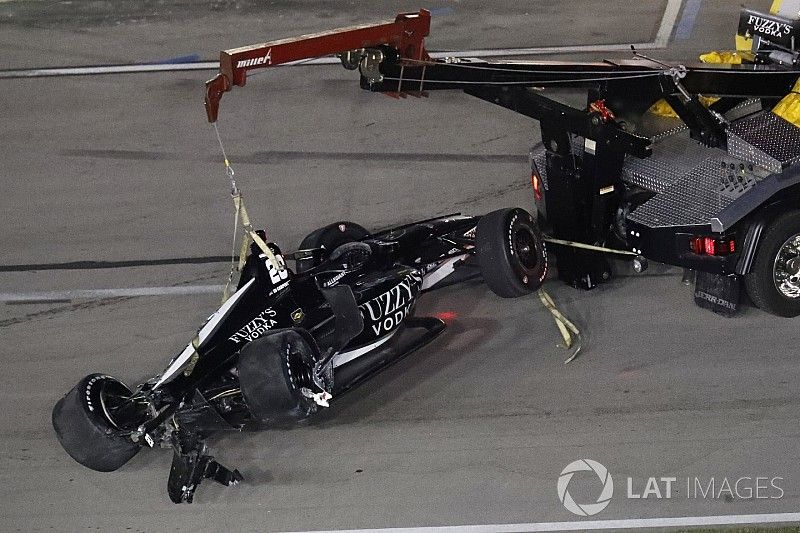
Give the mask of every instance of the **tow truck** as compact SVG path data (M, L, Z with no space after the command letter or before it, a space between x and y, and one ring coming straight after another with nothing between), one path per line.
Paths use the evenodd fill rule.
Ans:
M250 71L336 54L345 68L358 71L361 89L397 97L426 96L432 91L457 90L539 121L542 141L530 151L531 179L540 225L546 229L561 280L577 288L590 289L613 278L609 255L631 259L637 272L646 269L648 259L696 272L695 302L724 315L739 310L742 285L753 303L768 313L786 317L800 316L800 130L797 110L800 72L800 1L776 1L770 14L744 9L740 15L736 61L729 64L667 63L632 50L631 59L591 62L558 62L431 58L423 42L430 32L431 12L400 13L392 22L344 28L221 51L219 74L206 83L205 106L209 122L217 122L222 94L245 85ZM583 90L585 105L571 106L557 97L558 89ZM655 116L647 110L663 99L674 111L674 117Z

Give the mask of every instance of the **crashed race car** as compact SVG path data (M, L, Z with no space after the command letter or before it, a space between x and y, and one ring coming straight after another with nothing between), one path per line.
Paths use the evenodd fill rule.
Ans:
M92 374L85 377L54 406L52 420L58 439L70 456L89 469L108 473L121 467L144 447L172 447L174 455L168 482L168 495L174 503L191 502L200 481L208 477L224 485L236 484L243 476L215 462L203 440L213 431L281 427L306 419L367 377L434 339L446 326L439 318L414 316L417 297L437 286L481 275L491 289L502 297L518 297L536 290L547 275L547 257L544 242L533 217L521 208L497 210L482 217L450 215L371 234L357 223L337 222L314 231L303 240L298 251L284 256L276 244L266 243L269 253L252 244L237 289L201 328L196 336L162 373L133 388L108 375ZM284 258L296 261L294 271L287 266Z

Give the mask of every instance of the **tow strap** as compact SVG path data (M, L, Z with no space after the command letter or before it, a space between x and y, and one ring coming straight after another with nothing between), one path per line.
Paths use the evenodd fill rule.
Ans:
M283 263L279 262L272 251L266 243L257 233L252 226L251 221L243 200L243 196L235 180L235 174L226 153L216 121L213 125L223 158L226 176L229 180L230 186L230 193L234 203L235 211L234 230L230 272L223 293L222 300L223 304L231 295L232 280L235 274L242 271L245 263L250 243L254 242L264 254L267 260L277 271L281 272L286 268ZM238 224L240 220L244 231L239 251L239 260L237 265L235 259L236 242L238 237Z
M539 298L544 307L550 312L562 336L566 348L571 349L574 342L580 340L580 332L573 322L572 322L561 313L556 306L551 296L542 287L538 291ZM576 348L564 362L564 364L568 364L576 358L582 347L580 343L577 343Z
M538 292L539 299L543 305L551 314L562 336L566 348L571 349L576 341L577 343L575 349L571 354L564 362L564 365L574 360L580 352L582 347L580 331L575 324L568 319L556 306L551 296L541 287ZM596 252L621 255L626 256L638 257L640 255L635 252L604 247L573 241L544 237L545 242L575 248Z

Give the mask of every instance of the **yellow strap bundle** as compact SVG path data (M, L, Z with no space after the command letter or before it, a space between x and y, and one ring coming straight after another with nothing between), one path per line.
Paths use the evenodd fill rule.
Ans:
M661 99L650 107L648 111L652 114L665 117L677 118L678 116L676 112L672 108L665 100ZM712 97L708 97L700 95L698 98L701 104L707 107L716 102L720 98Z
M773 109L773 113L800 128L800 79L799 77L791 92L780 101Z
M702 62L708 64L741 64L745 58L743 54L737 51L713 51L700 55L699 57Z
M574 341L580 339L580 332L578 328L557 309L551 296L541 287L538 292L539 299L544 306L552 315L561 334L567 349L572 348ZM564 362L565 365L576 358L581 349L580 343L575 350Z

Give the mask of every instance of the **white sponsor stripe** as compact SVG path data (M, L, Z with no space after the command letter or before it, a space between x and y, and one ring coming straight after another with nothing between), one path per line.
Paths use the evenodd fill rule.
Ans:
M50 291L15 293L0 293L0 302L23 302L30 303L45 302L57 300L100 299L127 297L174 295L191 295L221 293L224 289L224 285L183 285L185 286L120 288L104 289L78 289L59 291Z
M641 50L665 48L668 43L680 11L683 0L668 0L666 8L661 20L657 34L654 41L643 43L631 43L537 47L527 47L431 52L430 56L436 60L450 57L461 58L480 58L558 54L629 51L631 44ZM215 61L206 62L89 66L44 68L34 69L21 69L0 71L0 78L14 78L60 76L106 74L141 73L204 70L219 70L219 62ZM278 66L321 65L339 64L339 59L335 57L323 57L286 63Z
M393 332L385 336L370 344L354 350L337 354L334 358L333 364L334 368L340 366L361 356L387 342L398 330L396 328Z
M233 306L250 287L254 283L255 277L246 283L242 288L238 290L211 316L206 324L201 329L198 333L198 346L200 346L222 320L226 317L228 312ZM183 365L189 361L190 357L194 354L195 350L190 342L183 351L169 366L159 379L153 388L157 388L162 384L172 377Z
M453 273L455 269L454 266L456 262L466 258L468 254L457 256L444 261L439 267L425 275L421 290L426 290L433 286L449 275Z
M332 530L322 530L301 533L463 533L509 533L598 530L677 527L756 524L795 523L800 521L800 513L776 513L768 514L710 516L658 518L562 522L524 523L512 524L474 525L421 527Z

